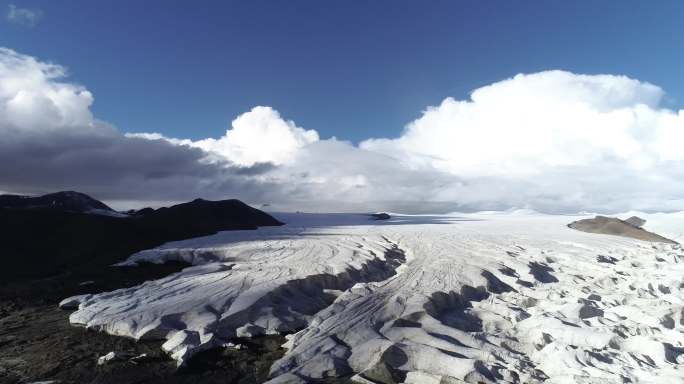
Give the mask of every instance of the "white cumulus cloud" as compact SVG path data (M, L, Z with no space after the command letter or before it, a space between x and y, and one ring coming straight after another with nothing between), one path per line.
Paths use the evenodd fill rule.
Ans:
M520 75L473 91L470 100L445 99L439 106L428 108L421 117L408 125L399 139L370 139L361 144L361 148L405 156L410 166L430 166L463 176L530 176L565 167L589 167L616 162L637 169L647 169L676 155L667 145L674 136L682 134L682 113L658 108L663 91L658 87L621 76L601 75L591 76L559 71L550 71L527 75Z
M151 139L162 139L177 144L200 148L212 155L242 166L252 166L259 163L270 163L276 165L281 165L290 162L299 149L320 139L316 130L307 130L296 126L293 121L285 120L280 116L279 112L270 107L264 106L258 106L234 119L232 123L232 128L227 130L224 136L217 139L211 138L195 141L184 139L168 138L158 133L128 133L127 136Z
M56 64L41 62L32 57L20 54L5 48L0 48L0 124L5 129L12 129L25 131L40 132L55 130L67 130L77 127L73 132L81 132L85 129L93 128L96 124L89 109L93 101L93 96L88 90L81 86L60 81L66 74L66 69Z
M621 76L605 75L580 75L562 71L548 71L532 74L523 74L474 90L469 100L445 99L440 105L427 108L421 117L407 125L403 134L397 139L370 139L360 144L361 148L391 155L412 169L438 169L463 179L466 184L444 190L441 196L458 200L463 203L486 206L497 200L511 205L520 204L548 210L558 209L569 210L590 206L596 209L614 209L638 204L648 209L682 209L683 190L680 176L684 170L684 111L673 111L659 106L664 93L658 86ZM495 193L503 188L506 193Z

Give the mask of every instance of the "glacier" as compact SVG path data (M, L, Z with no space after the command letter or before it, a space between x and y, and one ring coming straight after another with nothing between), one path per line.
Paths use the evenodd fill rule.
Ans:
M684 382L684 251L679 244L650 243L614 236L584 233L568 228L567 224L587 215L546 215L528 211L438 215L394 215L388 220L374 220L362 214L274 214L287 225L247 231L231 231L167 244L131 255L123 264L180 260L193 265L171 276L116 291L66 298L61 306L77 308L69 317L72 324L136 339L157 338L165 340L162 348L181 365L199 351L224 345L234 338L274 334L287 334L286 354L271 367L270 383L306 383L346 377L357 383L663 383ZM665 215L650 215L646 227L662 229L671 234L681 234L682 223Z

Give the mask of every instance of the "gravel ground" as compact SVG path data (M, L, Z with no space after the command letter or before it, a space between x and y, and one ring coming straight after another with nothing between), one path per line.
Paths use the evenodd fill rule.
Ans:
M177 383L259 383L265 381L271 364L285 352L280 347L285 341L281 335L233 341L246 347L241 349L218 349L206 351L197 355L181 371L160 349L161 341L136 341L91 331L70 325L68 321L69 312L56 308L59 299L75 294L105 291L137 284L143 281L161 277L182 269L186 265L173 263L162 265L145 265L141 267L115 268L76 275L65 275L35 281L0 285L0 384L20 384L40 381L55 380L59 383L85 384L154 383L172 384ZM136 361L125 359L97 365L98 358L113 351L131 356L147 355ZM87 281L95 281L84 285L80 284Z

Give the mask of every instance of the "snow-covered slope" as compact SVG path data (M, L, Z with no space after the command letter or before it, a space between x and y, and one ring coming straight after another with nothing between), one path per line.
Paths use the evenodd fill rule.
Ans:
M196 265L167 278L108 293L65 299L64 304L79 304L70 322L130 337L161 337L167 340L163 348L181 363L198 350L220 345L232 337L299 330L287 341L288 353L272 367L272 383L306 382L327 377L351 377L361 383L549 382L554 383L659 383L684 382L679 364L684 362L684 334L683 301L684 252L679 245L653 244L619 237L584 233L567 228L567 223L584 217L519 213L512 215L398 216L380 222L363 215L279 215L286 226L231 232L169 244L133 255L127 263L184 259Z

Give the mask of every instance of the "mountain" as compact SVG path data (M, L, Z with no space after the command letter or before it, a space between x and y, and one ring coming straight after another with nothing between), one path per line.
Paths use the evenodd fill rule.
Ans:
M117 213L105 204L83 193L72 191L59 191L61 192L52 193L40 196L33 196L13 195L9 194L5 195L0 195L0 208L15 209L54 209L64 211L84 213L103 212Z
M228 230L226 229L255 229L260 226L270 226L283 224L271 216L236 199L213 201L197 199L190 202L180 204L169 207L165 207L154 210L148 208L139 211L134 218L145 226L183 232Z
M141 210L140 214L116 216L112 215L89 214L94 211L116 213L104 204L86 195L76 192L60 192L39 197L1 196L0 201L0 231L3 235L3 251L0 257L4 267L0 271L0 281L52 276L63 273L76 273L101 269L122 260L133 253L172 241L213 234L219 231L255 229L261 226L274 226L283 224L271 216L236 200L210 201L200 199L166 208Z

